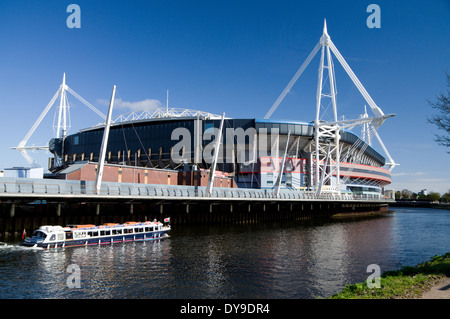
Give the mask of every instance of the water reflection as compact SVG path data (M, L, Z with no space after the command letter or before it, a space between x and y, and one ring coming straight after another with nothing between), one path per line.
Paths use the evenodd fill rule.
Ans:
M308 271L310 275L310 281L314 285L309 285L311 293L321 297L330 285L334 286L341 285L345 280L346 271L348 264L347 246L346 244L343 226L340 224L333 224L314 229L308 233L308 249L310 253L308 260Z
M170 238L161 241L128 243L109 246L84 247L39 251L10 244L0 244L0 298L304 298L325 297L337 292L347 284L364 281L368 276L367 265L378 264L382 272L398 268L404 265L414 265L428 259L432 256L450 251L450 212L396 210L396 213L374 218L361 218L352 220L254 224L226 226L187 226L174 228ZM79 265L81 272L81 288L71 288L67 287L68 267L72 264Z

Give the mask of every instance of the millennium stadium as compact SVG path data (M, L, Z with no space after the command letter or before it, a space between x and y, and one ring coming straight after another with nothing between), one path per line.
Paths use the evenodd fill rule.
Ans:
M276 194L280 189L318 194L325 193L342 195L349 194L378 198L384 197L384 188L391 183L391 171L396 165L378 134L378 128L393 114L386 115L375 103L331 40L325 24L322 37L269 110L264 118L230 118L224 113L219 115L197 110L166 107L125 114L113 119L110 112L114 104L114 87L108 115L103 114L65 84L65 79L52 99L33 127L16 148L31 164L31 158L26 151L34 147L25 145L29 138L53 104L60 98L57 134L47 145L39 148L49 150L53 156L49 161L49 174L55 178L85 180L95 180L100 164L104 165L103 179L107 181L152 184L208 186L214 178L213 187L224 187L273 190ZM270 117L317 53L320 57L315 119L281 121ZM339 120L336 98L334 68L332 53L342 66L368 104L356 119ZM99 115L104 121L94 126L80 130L74 134L66 134L65 115L68 109L67 93L70 93ZM327 98L333 109L332 119L328 121L321 120L321 106ZM374 139L381 145L383 154L373 148Z

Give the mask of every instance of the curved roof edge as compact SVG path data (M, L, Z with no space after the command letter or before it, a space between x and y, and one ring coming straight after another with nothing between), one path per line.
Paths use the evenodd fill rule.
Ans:
M112 124L124 123L140 121L144 120L161 119L194 118L199 117L203 119L221 119L223 116L211 113L197 110L182 108L156 108L154 109L147 109L140 111L136 111L127 113L120 115L114 120L113 119ZM92 127L95 128L104 126L104 123L100 123Z

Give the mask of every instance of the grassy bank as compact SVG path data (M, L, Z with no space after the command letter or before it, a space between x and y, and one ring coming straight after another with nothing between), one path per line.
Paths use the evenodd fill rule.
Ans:
M450 277L450 252L441 256L432 257L430 261L418 265L414 267L405 267L396 271L389 271L382 274L380 282L381 288L369 288L366 282L346 286L343 291L330 297L330 299L405 299L420 298L421 294L427 291L445 276Z

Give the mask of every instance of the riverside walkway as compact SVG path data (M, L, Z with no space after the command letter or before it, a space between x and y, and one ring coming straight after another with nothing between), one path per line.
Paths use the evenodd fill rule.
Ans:
M20 178L10 178L2 177L0 181L0 239L10 235L16 236L25 230L29 232L43 224L65 225L70 224L101 224L105 222L123 222L129 220L151 220L169 217L173 225L181 224L232 223L305 219L360 214L372 214L387 212L390 201L380 196L364 196L352 194L341 194L323 193L319 195L313 192L281 189L278 195L271 189L214 188L209 195L205 187L176 185L135 184L129 183L103 182L99 194L93 181Z
M104 182L98 195L93 181L83 181L48 179L18 178L10 178L2 177L0 181L0 199L12 198L17 199L23 198L72 199L116 199L120 198L125 199L137 198L142 199L154 199L176 201L184 200L215 201L238 201L261 202L267 201L274 202L302 201L315 202L371 202L384 203L390 201L379 195L336 194L324 192L319 195L311 191L298 191L290 189L281 189L278 195L274 193L272 189L223 188L213 188L211 194L207 194L206 187L175 185L141 184Z

